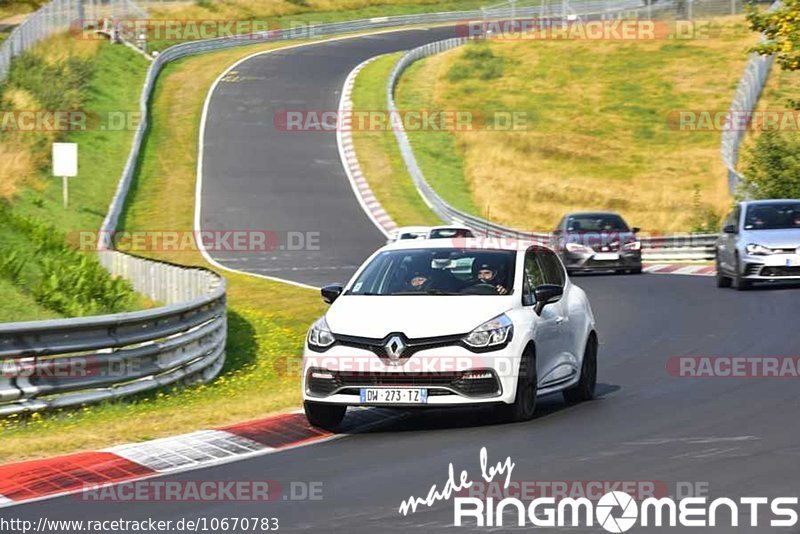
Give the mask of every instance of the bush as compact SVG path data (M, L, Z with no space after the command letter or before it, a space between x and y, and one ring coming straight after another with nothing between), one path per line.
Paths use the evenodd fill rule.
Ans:
M800 138L797 133L787 133L768 131L758 137L754 146L746 152L744 172L746 178L743 185L745 194L754 199L785 198L800 198Z
M130 283L122 279L113 277L104 269L95 256L74 250L66 244L65 237L54 227L33 218L18 215L3 206L0 210L0 223L13 231L22 238L20 243L4 244L4 254L0 261L0 275L29 292L37 302L48 309L65 316L72 317L121 312L131 309L136 302L136 295Z
M691 223L691 233L717 233L721 223L721 216L713 207L706 203L702 202L701 195L700 186L695 184L693 188L693 210L694 214Z
M479 42L472 42L467 45L462 55L452 66L447 75L450 82L456 82L468 79L490 80L499 78L503 76L504 68L504 62L502 58L495 56L488 44Z

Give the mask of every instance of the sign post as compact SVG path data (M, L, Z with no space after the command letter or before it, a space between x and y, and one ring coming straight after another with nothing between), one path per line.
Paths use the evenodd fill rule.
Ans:
M68 186L68 178L77 176L78 164L77 143L53 143L52 152L53 176L62 178L63 206L66 210L68 206L69 197Z

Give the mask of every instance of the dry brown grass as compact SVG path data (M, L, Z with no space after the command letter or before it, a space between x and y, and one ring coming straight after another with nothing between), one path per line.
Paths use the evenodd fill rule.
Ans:
M23 187L32 187L40 189L43 185L38 178L38 171L49 157L48 153L36 148L42 146L41 141L42 137L49 139L54 138L54 132L4 132L0 146L0 198L7 199L13 198ZM62 62L72 55L85 58L90 58L96 56L100 41L77 40L67 34L55 36L40 43L32 51L51 64ZM32 111L41 110L42 106L32 94L20 89L10 89L4 92L6 111Z
M10 199L19 192L21 188L32 185L35 181L36 169L31 157L29 149L26 145L15 142L4 141L0 146L0 199Z
M567 210L612 209L620 212L633 224L651 232L688 231L695 216L694 196L697 189L701 202L722 214L731 201L719 152L720 132L677 131L667 123L667 115L674 110L726 110L747 58L745 51L756 39L739 17L716 19L722 28L719 37L686 41L593 42L585 41L492 41L491 52L505 64L503 77L488 81L473 79L451 82L447 74L464 59L464 48L426 60L412 82L432 86L429 104L434 109L501 110L525 111L532 120L523 132L456 132L456 145L464 162L465 183L476 205L498 222L522 228L541 230L552 228Z

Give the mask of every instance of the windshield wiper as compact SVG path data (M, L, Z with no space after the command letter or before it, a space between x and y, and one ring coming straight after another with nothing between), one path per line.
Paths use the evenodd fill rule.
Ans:
M420 295L440 295L457 296L461 294L459 293L449 292L437 289L429 289L424 291L408 291L391 293L392 296Z

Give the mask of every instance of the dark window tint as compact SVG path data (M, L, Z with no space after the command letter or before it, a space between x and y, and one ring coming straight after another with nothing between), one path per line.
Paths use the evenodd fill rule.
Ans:
M565 282L565 278L562 266L559 260L554 253L546 250L540 250L538 254L539 259L544 276L545 283L563 286Z
M758 230L789 229L800 228L800 202L754 205L747 207L744 223L745 230Z
M537 252L533 250L529 250L526 254L525 261L525 276L529 286L533 289L545 283L545 276L537 257Z
M570 232L581 232L585 231L590 232L608 231L621 232L630 232L629 227L619 215L611 214L584 214L568 216L566 231Z

